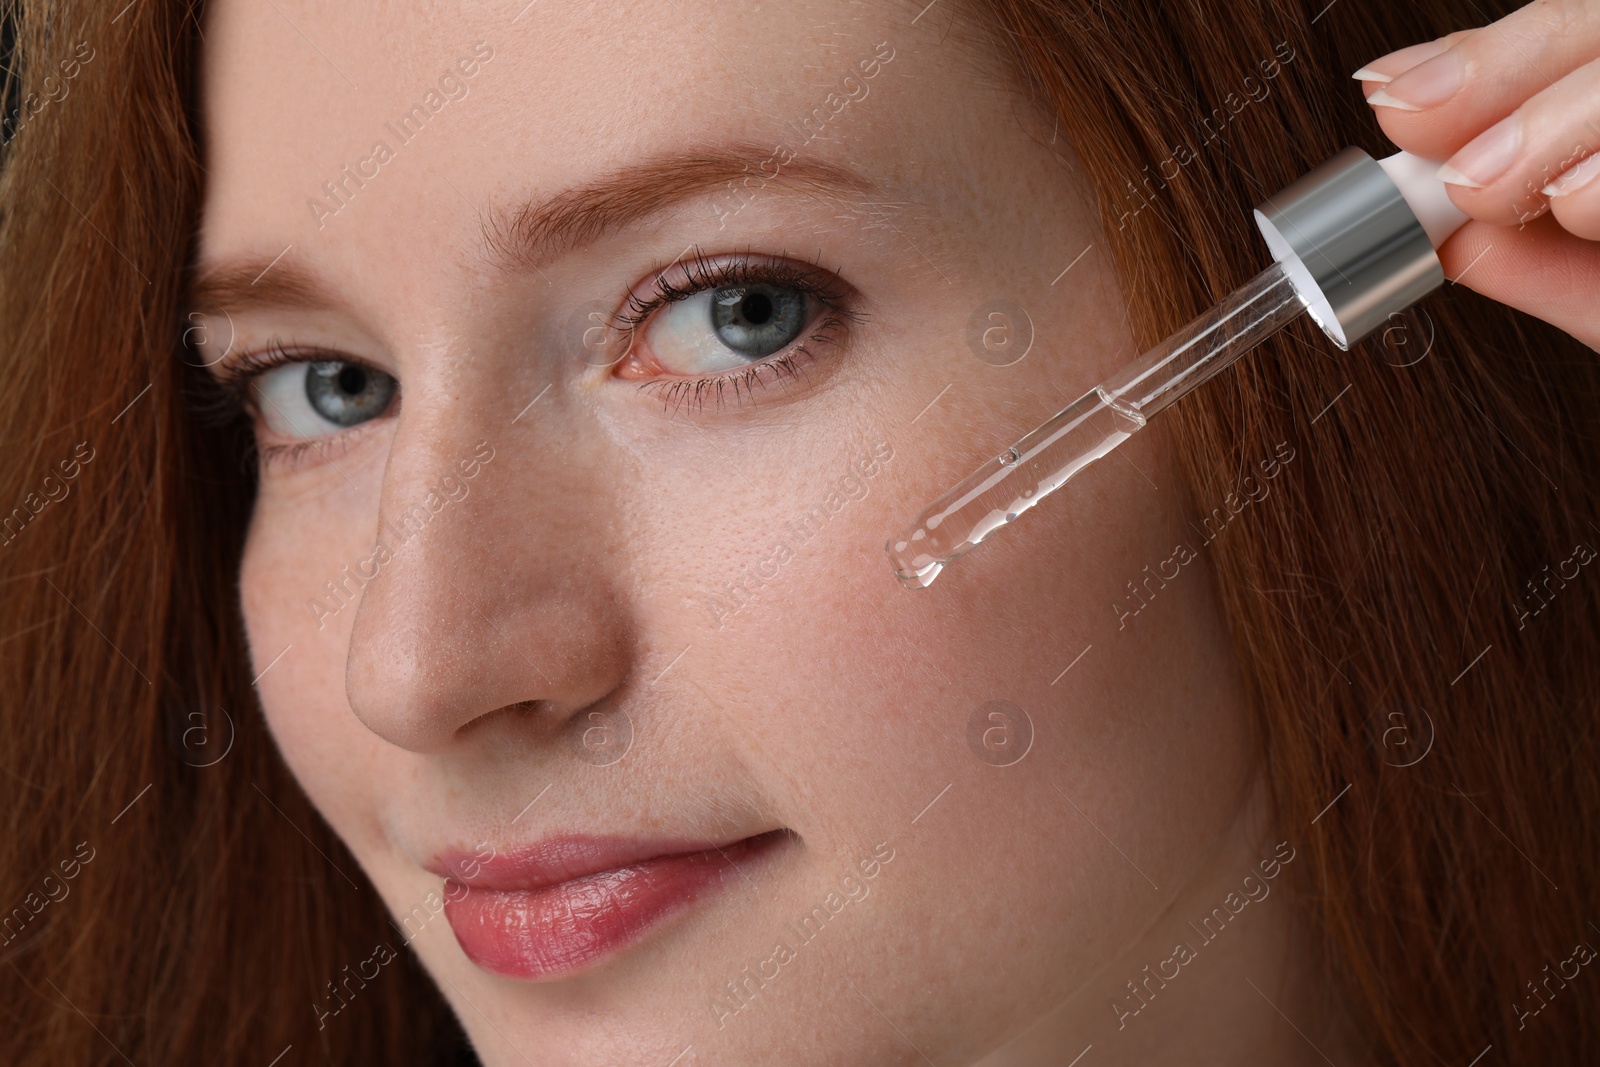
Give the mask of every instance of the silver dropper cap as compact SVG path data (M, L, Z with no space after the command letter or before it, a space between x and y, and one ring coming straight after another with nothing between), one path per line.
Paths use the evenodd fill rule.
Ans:
M1275 259L1282 265L1310 315L1341 350L1346 350L1439 286L1445 277L1430 235L1385 167L1363 150L1349 146L1254 209L1256 222Z

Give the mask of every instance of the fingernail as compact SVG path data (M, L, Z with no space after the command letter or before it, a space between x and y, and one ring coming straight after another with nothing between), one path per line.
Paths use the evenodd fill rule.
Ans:
M1420 111L1421 107L1393 97L1384 89L1380 89L1366 97L1369 105L1376 107L1381 106L1403 111Z
M1515 112L1479 135L1439 168L1438 177L1444 182L1472 189L1481 188L1493 182L1508 170L1518 155L1522 138L1520 116Z
M1441 41L1430 41L1396 50L1373 61L1356 72L1352 76L1355 80L1386 83L1417 65L1438 55L1451 46Z
M1590 184L1600 173L1600 153L1586 158L1568 169L1540 191L1545 195L1552 197L1569 195Z
M1368 98L1368 103L1377 106L1387 106L1398 110L1415 111L1437 106L1451 98L1462 86L1462 64L1459 50L1450 48L1398 75L1383 88Z

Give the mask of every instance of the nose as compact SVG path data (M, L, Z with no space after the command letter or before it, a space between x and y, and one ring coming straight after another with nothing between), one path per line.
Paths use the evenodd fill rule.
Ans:
M483 420L461 419L459 426L424 425L399 416L381 492L376 575L366 584L353 625L346 671L346 693L354 713L373 732L394 744L416 752L443 752L474 721L504 709L520 708L559 724L618 688L628 671L629 622L607 567L605 516L593 507L593 484L582 461L548 462L549 449L522 427L489 427Z

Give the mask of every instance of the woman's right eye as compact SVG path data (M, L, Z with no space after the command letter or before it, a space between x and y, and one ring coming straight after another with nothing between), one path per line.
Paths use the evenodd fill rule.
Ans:
M290 362L257 375L251 387L256 407L268 429L283 437L306 439L331 435L383 416L390 410L398 393L398 381L389 374L356 362L337 360Z

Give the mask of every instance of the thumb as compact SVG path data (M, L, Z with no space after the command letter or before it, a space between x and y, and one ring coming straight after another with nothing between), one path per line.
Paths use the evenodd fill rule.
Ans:
M1584 240L1566 230L1548 213L1522 227L1496 226L1471 219L1438 249L1446 278L1496 301L1525 312L1557 327L1600 352L1600 242Z

